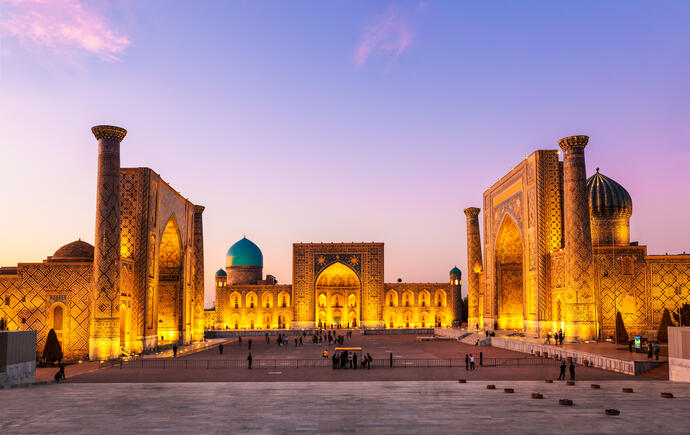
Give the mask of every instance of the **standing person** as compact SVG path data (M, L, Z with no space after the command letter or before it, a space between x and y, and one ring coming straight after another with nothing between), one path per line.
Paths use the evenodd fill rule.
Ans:
M298 339L296 338L294 339L295 345L296 348L298 345Z
M322 353L323 358L327 358L326 359L328 358L328 350L326 349L324 349Z
M269 341L269 336L268 332L266 332L265 337L266 343L270 342Z
M652 346L650 342L648 342L647 345L647 353L648 359L652 359L653 351Z
M549 344L551 343L551 336L550 332L547 332L546 339L546 343Z
M242 336L239 336L238 341L238 345L241 346L242 344Z
M248 369L252 369L252 355L250 351L247 358L248 364Z
M479 366L483 366L483 352L480 352L479 359Z
M660 348L660 346L658 342L655 342L653 346L654 346L654 351L655 359L658 360L659 360Z
M355 353L353 353L352 361L353 365L353 369L356 369L357 367L357 354Z
M633 351L633 346L634 340L629 340L628 343L629 352L632 353Z
M372 358L370 354L368 352L366 357L367 363L367 369L370 369L371 367Z
M575 366L573 361L571 361L569 367L570 378L573 382L575 379Z
M564 360L562 360L560 367L560 373L558 379L559 380L565 380L565 374L566 364Z
M338 356L335 352L332 357L332 368L335 369L337 368L337 356Z
M469 370L469 356L467 353L465 356L465 365L466 371Z
M562 330L560 330L559 333L559 344L562 345L563 343L564 338L564 334Z
M175 358L177 355L178 348L176 344L174 344L173 347L173 357Z
M219 349L218 347L220 355L224 354L223 353L224 347L222 343L219 345Z
M252 346L252 341L250 338L248 341L248 349L251 350Z
M475 362L474 358L472 354L470 354L470 370L474 370L475 368Z

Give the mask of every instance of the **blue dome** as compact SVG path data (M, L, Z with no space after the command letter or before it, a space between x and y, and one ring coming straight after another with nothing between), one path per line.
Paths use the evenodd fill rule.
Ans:
M216 277L227 276L227 274L225 270L221 268L215 274Z
M235 266L263 266L263 256L261 251L258 246L245 237L231 246L226 255L226 267Z
M453 275L451 274L461 275L461 271L456 266L450 270L450 274Z

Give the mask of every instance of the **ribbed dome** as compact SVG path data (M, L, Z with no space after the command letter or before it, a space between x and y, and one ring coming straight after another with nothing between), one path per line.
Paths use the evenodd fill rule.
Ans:
M589 194L589 205L592 216L597 217L630 217L632 213L632 200L630 195L620 184L600 173L597 167L597 172L587 180L587 186Z
M221 268L215 274L216 277L226 277L227 275L226 271L225 270Z
M61 247L50 257L48 257L47 261L54 262L92 262L94 258L94 247L88 243L80 240L77 240Z
M263 266L263 256L261 251L258 246L245 237L234 244L233 244L227 252L226 257L226 267L235 266Z
M451 276L452 274L461 275L461 271L455 265L450 271Z

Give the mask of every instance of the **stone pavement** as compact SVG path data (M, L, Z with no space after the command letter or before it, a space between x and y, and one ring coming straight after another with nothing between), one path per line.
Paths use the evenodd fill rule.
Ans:
M589 383L581 382L573 386L531 381L492 382L497 390L486 390L486 382L345 382L252 383L82 384L58 384L3 391L0 409L0 433L136 433L156 431L166 433L208 433L225 432L248 433L322 432L388 433L528 432L551 433L658 433L687 432L690 425L690 389L687 385L658 381L600 381L601 389L591 389ZM617 408L621 416L605 416L604 408ZM558 399L572 399L574 406L559 406ZM675 399L660 398L661 391L673 392ZM542 392L544 399L531 399L531 392ZM621 387L633 387L634 393L622 393ZM513 394L503 393L505 387L515 388Z

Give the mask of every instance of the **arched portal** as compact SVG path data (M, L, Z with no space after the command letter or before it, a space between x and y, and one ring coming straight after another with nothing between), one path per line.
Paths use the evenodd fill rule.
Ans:
M510 217L506 216L497 236L495 248L496 268L496 294L497 320L500 329L523 329L524 321L524 289L523 266L523 248L522 239L517 226Z
M121 304L120 311L120 343L122 349L129 349L129 314L127 306L125 304Z
M157 307L157 332L158 339L165 343L179 340L182 329L182 310L183 296L182 292L183 268L183 259L181 238L175 218L171 217L164 229L160 242L158 268L159 266L159 273Z
M328 326L336 325L345 326L349 324L354 327L359 325L361 313L360 309L361 287L359 278L354 271L342 263L337 262L325 268L318 276L315 285L315 291L318 296L316 305L316 323ZM344 307L348 309L347 315L343 311Z
M67 323L65 318L66 308L62 303L55 303L49 312L51 317L49 324L52 325L52 328L55 332L59 342L64 350L66 348L66 344L65 340L69 335L66 329L66 323Z

